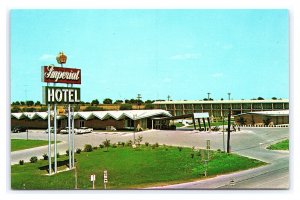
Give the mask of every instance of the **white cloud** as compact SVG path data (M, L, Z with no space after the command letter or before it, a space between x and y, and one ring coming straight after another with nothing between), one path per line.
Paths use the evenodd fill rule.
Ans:
M186 53L182 54L178 54L170 57L170 59L175 60L182 60L195 59L199 59L201 55L200 53Z
M47 60L45 61L54 60L56 59L56 56L54 55L48 54L44 54L38 59L43 60Z
M215 73L211 75L213 76L211 77L218 78L223 76L223 73Z

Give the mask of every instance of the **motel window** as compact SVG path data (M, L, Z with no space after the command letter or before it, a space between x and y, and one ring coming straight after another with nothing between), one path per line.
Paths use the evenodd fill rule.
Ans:
M203 107L203 109L211 109L211 104L204 104Z
M200 104L195 104L194 107L194 109L202 109L202 108Z
M251 104L247 103L243 103L245 104L242 104L242 108L245 109L251 109Z
M176 111L176 116L179 116L183 114L183 112L181 111Z
M167 104L167 109L170 110L174 108L173 105L169 104L168 106Z
M281 103L274 103L274 109L283 109L283 104Z
M241 107L241 105L239 104L232 104L232 109L240 109Z
M165 105L164 104L160 104L162 105L159 105L160 109L165 109Z
M221 104L213 104L213 109L221 109Z
M284 107L285 109L289 109L289 104L288 103L284 103Z
M174 106L176 107L174 108L178 109L182 109L183 108L182 104L178 104Z
M190 104L186 104L184 105L185 109L192 109L192 105Z
M253 109L261 109L261 104L259 103L254 103L253 105Z
M270 103L264 103L266 104L261 104L263 105L263 109L269 109L267 110L272 109L272 104Z
M230 108L230 104L224 104L222 105L223 109L229 109Z

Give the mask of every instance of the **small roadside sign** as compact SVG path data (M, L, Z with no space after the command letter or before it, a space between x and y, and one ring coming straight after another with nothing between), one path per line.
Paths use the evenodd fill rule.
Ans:
M106 185L108 182L108 174L107 170L104 170L103 176L104 188L105 189L106 189Z
M89 177L92 177L90 179L91 181L95 181L96 179L96 178L95 174L93 174Z

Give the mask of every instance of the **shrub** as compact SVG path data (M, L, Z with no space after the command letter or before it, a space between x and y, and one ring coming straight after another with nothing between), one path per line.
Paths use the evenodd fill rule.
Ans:
M88 144L85 144L84 149L85 152L89 152L93 151L92 145Z
M126 144L126 146L132 146L132 141L130 139Z
M179 151L182 151L183 148L181 147L177 147Z
M101 149L105 147L103 146L105 145L101 144L99 146Z
M36 163L38 160L36 156L34 156L30 158L30 162L32 163Z
M93 150L97 150L98 148L99 147L95 146L94 145Z
M139 147L140 145L140 144L142 141L143 137L142 136L138 136L138 138L136 140Z
M149 142L145 142L145 146L149 147L147 146L149 146Z
M150 146L153 148L151 149L155 149L156 147L156 145L154 144Z
M112 143L112 148L117 148L117 144L115 142L113 145Z
M191 153L191 158L194 158L194 153Z
M159 144L157 142L153 145L155 145L155 147L159 147Z
M19 163L21 165L25 164L24 163L24 160L20 160Z
M120 146L122 145L122 142L118 141L117 145L118 143L118 146Z
M57 158L61 157L60 156L59 152L58 154L57 152Z
M79 148L77 148L76 151L77 154L80 154L82 150Z
M123 142L120 144L124 147L125 146L125 142Z
M176 130L176 125L173 124L169 126L169 129L172 130Z
M106 147L106 151L108 151L108 149L110 146L110 140L107 139L104 141L103 142L104 147Z
M220 153L221 153L221 149L217 149L217 152Z
M69 150L66 150L66 154L68 157L69 153Z
M45 154L43 154L43 158L44 160L48 160L48 156L45 152Z
M132 105L130 104L121 104L119 109L122 110L132 110Z

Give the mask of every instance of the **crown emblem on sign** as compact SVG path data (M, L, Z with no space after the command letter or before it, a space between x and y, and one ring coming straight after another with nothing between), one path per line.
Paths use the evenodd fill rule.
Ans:
M57 55L56 59L59 64L65 64L67 59L67 56L62 52L61 52Z

